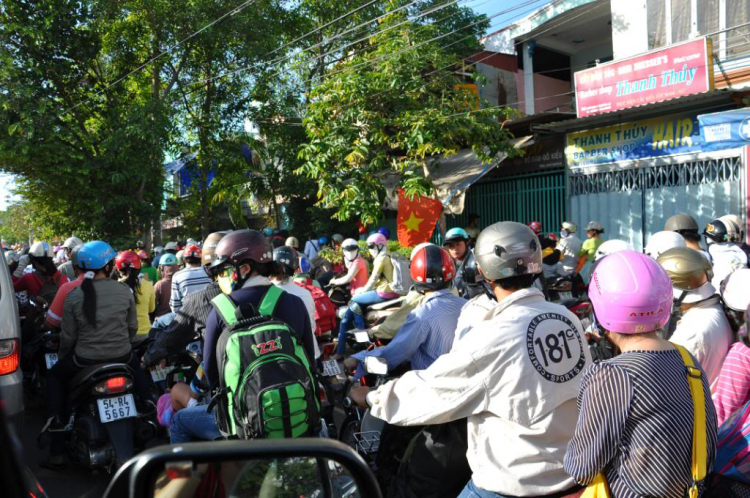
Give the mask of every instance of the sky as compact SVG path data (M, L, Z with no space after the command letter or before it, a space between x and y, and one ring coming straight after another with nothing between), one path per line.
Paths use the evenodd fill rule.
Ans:
M465 5L471 7L475 12L485 14L490 17L498 13L518 6L524 4L528 4L513 11L498 16L490 20L491 26L489 30L490 33L496 31L509 24L525 17L552 0L540 0L536 2L529 3L530 0L468 0Z
M474 9L477 13L481 13L485 14L489 17L498 13L522 4L526 4L530 0L469 0L461 3ZM490 20L490 26L489 33L493 32L515 21L528 15L528 14L549 2L551 0L539 0L539 1L508 13L500 15ZM14 199L9 192L13 185L13 177L0 172L0 211L7 209L8 203Z

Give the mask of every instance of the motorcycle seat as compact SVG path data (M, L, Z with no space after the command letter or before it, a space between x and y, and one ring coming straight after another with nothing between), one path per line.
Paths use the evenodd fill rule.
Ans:
M72 391L79 387L89 383L96 383L107 378L119 375L123 375L132 376L132 372L126 364L120 363L103 363L85 367L72 378L69 383L69 390Z
M372 305L368 306L368 310L382 310L398 305L400 306L405 300L406 298L403 296L398 298L391 300L386 301Z

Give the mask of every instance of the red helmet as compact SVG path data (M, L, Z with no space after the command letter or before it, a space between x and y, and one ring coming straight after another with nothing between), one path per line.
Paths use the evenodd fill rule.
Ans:
M124 251L119 254L115 259L115 263L118 270L121 271L132 268L137 269L141 269L141 262L139 256L135 252L131 251Z
M191 257L200 259L202 255L202 251L200 247L196 245L192 244L188 246L183 250L183 258Z
M150 254L146 251L142 249L137 252L138 257L142 260L145 259L151 259L151 258Z
M433 244L427 244L414 250L411 258L410 273L413 281L418 288L437 290L444 288L455 278L456 270L454 260L446 250Z
M527 225L536 235L540 235L542 231L542 226L540 222L536 221L532 221Z
M551 233L547 235L547 238L553 241L553 242L557 242L557 235L553 233Z

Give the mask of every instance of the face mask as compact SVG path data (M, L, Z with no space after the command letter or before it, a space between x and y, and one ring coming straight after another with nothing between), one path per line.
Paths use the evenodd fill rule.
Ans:
M347 261L351 262L355 260L358 256L358 252L359 251L356 250L352 251L343 251L344 256Z
M370 254L373 258L376 258L380 253L380 249L376 247L375 248L369 249L368 250Z
M560 233L561 237L563 238L567 238L570 234L571 233L566 230L562 230Z

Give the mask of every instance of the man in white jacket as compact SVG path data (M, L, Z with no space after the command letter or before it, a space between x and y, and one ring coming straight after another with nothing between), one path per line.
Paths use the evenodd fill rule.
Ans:
M475 250L480 272L491 287L497 302L482 322L425 370L410 372L372 392L366 387L354 389L350 394L354 401L371 406L372 415L395 425L439 424L466 418L468 427L468 459L473 475L460 497L484 496L483 491L513 496L545 496L575 489L577 484L563 470L564 453L574 432L577 416L576 401L583 370L592 362L581 325L577 317L562 306L545 301L542 292L532 287L535 276L541 272L541 251L538 239L527 226L512 222L501 222L487 228L480 234Z
M558 265L557 274L563 276L568 276L573 274L577 266L579 259L579 254L582 248L583 242L576 236L577 228L577 224L567 221L563 222L560 234L560 240L556 248L561 252L561 259Z
M696 358L705 372L713 393L717 385L722 365L733 340L733 333L720 302L720 298L716 289L709 280L711 276L711 266L700 253L686 247L677 247L662 253L657 261L667 271L673 286L675 302L674 309L679 309L682 314L670 339L671 341L684 347Z

